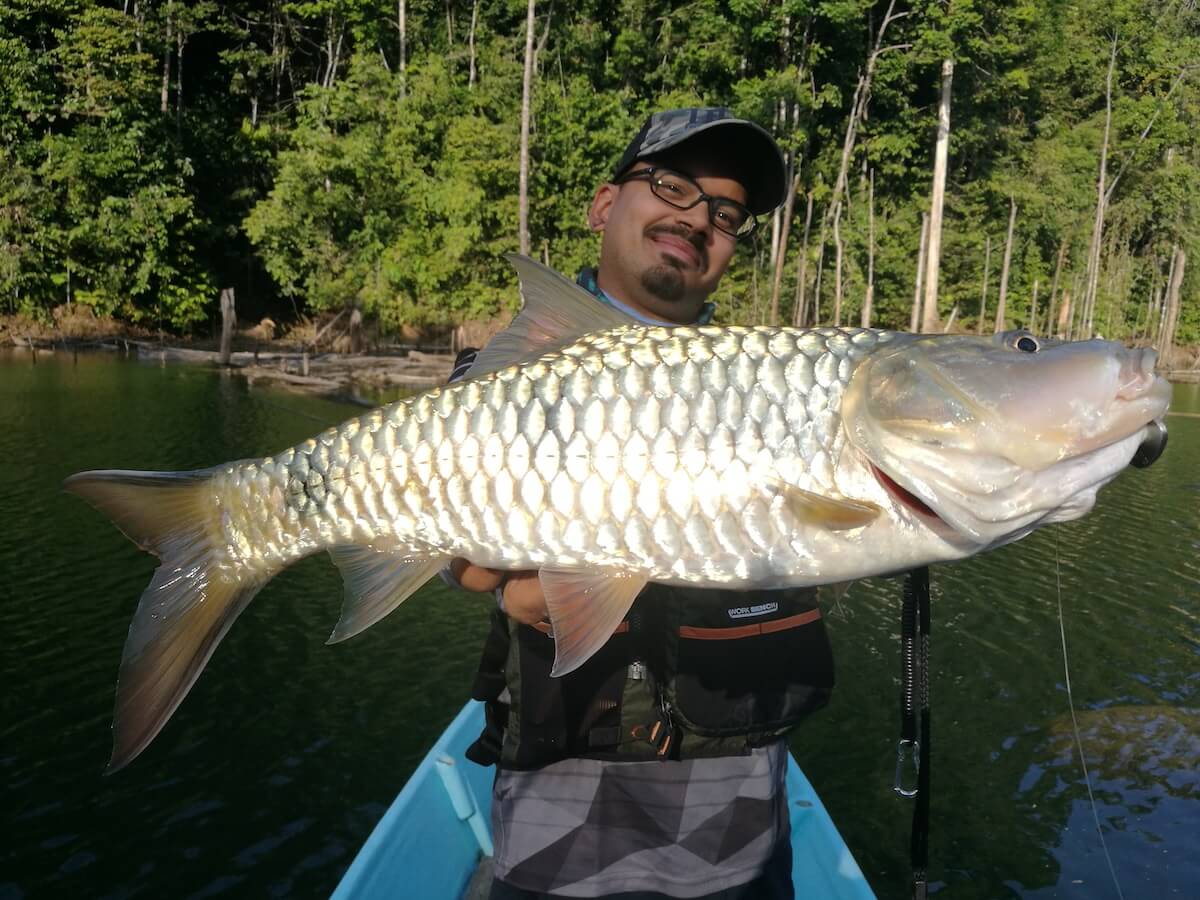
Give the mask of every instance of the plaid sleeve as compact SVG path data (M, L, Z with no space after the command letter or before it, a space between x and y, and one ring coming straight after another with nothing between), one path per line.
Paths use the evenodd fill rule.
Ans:
M474 362L479 351L475 348L465 348L458 353L455 361L454 366L448 381L453 382L457 381L465 377Z

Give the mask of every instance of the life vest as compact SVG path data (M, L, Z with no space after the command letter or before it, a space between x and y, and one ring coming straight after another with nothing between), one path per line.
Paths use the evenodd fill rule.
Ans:
M466 754L475 762L518 769L536 768L571 756L627 761L739 755L777 739L828 702L834 682L832 654L814 589L739 591L688 588L651 584L644 590L610 640L582 666L562 677L550 678L555 648L549 625L526 626L495 610L471 695L487 703L486 730Z

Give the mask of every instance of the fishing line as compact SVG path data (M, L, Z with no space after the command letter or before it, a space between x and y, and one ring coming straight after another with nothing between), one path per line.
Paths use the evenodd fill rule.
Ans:
M1056 531L1055 536L1057 603L1058 619L1064 667L1064 677L1075 742L1085 779L1085 783L1097 832L1117 895L1120 900L1124 898L1104 836L1086 762L1074 705L1069 670L1062 601L1060 564L1058 536Z

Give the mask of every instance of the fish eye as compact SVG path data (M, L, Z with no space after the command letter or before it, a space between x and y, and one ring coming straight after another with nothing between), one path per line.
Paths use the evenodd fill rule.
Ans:
M1040 349L1040 345L1036 338L1029 335L1022 335L1015 341L1015 348L1023 352L1034 353Z

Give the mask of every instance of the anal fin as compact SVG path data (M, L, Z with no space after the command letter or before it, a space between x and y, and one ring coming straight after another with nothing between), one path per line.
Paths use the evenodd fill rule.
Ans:
M619 570L579 572L548 570L540 571L540 581L544 593L556 643L556 655L551 675L559 677L576 669L595 653L612 635L648 581L644 576Z
M344 600L341 615L328 641L334 643L350 638L371 626L391 612L449 562L449 557L416 555L411 552L370 546L344 545L331 548L329 553L342 574L344 586Z

